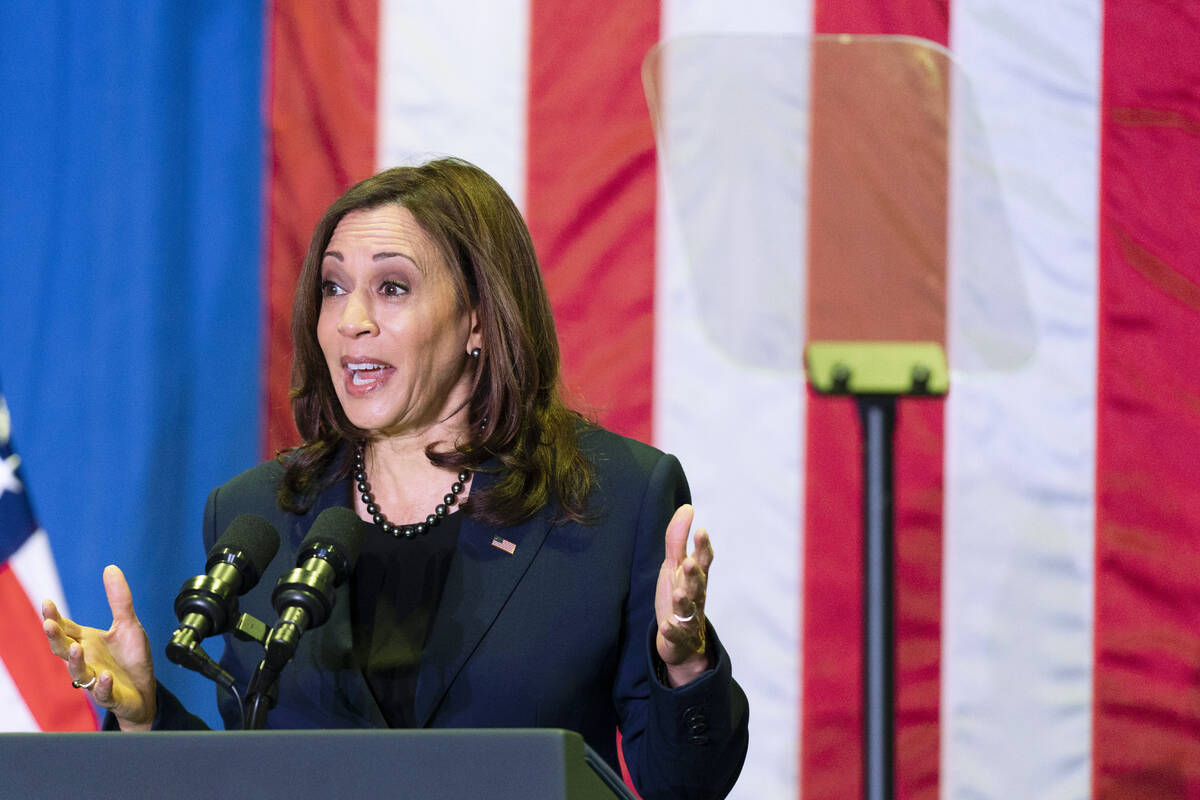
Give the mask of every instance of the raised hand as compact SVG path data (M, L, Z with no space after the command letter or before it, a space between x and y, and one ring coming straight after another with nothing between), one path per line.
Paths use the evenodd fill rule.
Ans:
M52 653L66 661L69 673L76 685L89 691L97 704L113 711L122 730L149 730L156 713L156 684L149 641L134 611L130 589L121 570L113 564L104 569L103 580L113 620L107 631L81 626L61 615L52 601L45 600L42 607L43 625Z
M683 505L676 511L668 525L665 536L665 557L657 581L655 605L658 628L656 643L658 655L667 667L668 683L676 687L692 680L710 667L705 640L706 623L704 613L708 572L713 559L713 552L708 534L704 529L697 529L693 537L693 552L688 556L687 543L694 514L692 505Z

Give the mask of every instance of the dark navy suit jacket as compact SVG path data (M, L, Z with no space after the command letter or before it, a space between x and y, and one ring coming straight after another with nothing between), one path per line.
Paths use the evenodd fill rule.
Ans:
M748 701L731 676L729 659L711 627L707 631L716 667L686 686L671 691L654 677L654 592L663 555L665 526L676 508L690 499L686 480L677 459L650 447L596 428L581 433L581 444L595 468L596 486L589 501L593 522L555 524L552 506L515 527L496 529L465 518L442 597L422 656L415 699L417 725L436 728L540 727L575 730L616 769L615 729L622 730L624 756L643 798L724 797L739 773L747 748ZM339 587L332 615L326 624L305 634L293 662L283 671L276 707L267 718L270 728L322 728L387 727L353 653L348 584ZM295 566L298 546L318 514L329 506L351 504L350 481L340 481L322 493L308 513L299 516L278 510L275 499L283 468L274 460L251 469L210 493L203 523L206 551L236 515L249 512L267 518L281 534L281 549L256 588L242 599L242 610L271 624L270 591L282 573ZM222 664L244 687L262 656L262 646L227 637ZM203 726L163 689L156 727L175 729ZM233 698L223 697L221 711L229 728L242 726ZM491 544L497 534L517 546L511 555ZM477 472L477 488L492 479L488 472Z

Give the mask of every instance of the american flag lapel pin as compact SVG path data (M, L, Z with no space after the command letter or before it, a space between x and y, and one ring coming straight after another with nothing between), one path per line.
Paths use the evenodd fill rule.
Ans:
M494 535L491 541L491 545L505 552L510 555L514 554L516 549L516 544L498 535Z

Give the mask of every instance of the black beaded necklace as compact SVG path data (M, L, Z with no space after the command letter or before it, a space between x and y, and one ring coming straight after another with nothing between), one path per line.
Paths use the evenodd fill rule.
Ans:
M464 469L459 472L456 480L450 488L450 492L444 495L442 503L437 505L433 513L429 514L423 522L403 525L397 525L389 521L375 501L365 470L364 444L360 442L355 450L355 461L354 478L368 513L372 516L372 521L386 533L399 538L412 538L425 533L440 523L441 519L450 513L450 507L454 505L471 476L470 470Z

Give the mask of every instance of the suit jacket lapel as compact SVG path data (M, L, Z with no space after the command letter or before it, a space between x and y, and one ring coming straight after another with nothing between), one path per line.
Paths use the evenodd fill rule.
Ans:
M418 678L414 707L416 722L419 727L428 726L435 711L451 684L493 623L540 549L552 525L549 509L544 509L528 521L506 529L497 529L465 518L439 606L422 657ZM496 534L516 546L512 554L492 544ZM476 478L491 477L477 472Z
M525 574L552 527L552 510L544 509L528 521L505 529L498 529L464 518L440 602L420 662L414 706L417 727L427 727L439 703ZM316 661L312 668L341 661L353 650L353 635L350 612L349 582L339 587L329 621L311 633ZM350 706L359 710L372 726L386 727L386 722L360 669L340 671L339 687ZM289 532L293 554L316 518L325 508L350 504L350 480L345 478L320 493L309 512L298 519ZM516 546L512 555L492 544L496 534ZM484 471L474 474L479 489L491 482L492 476Z

